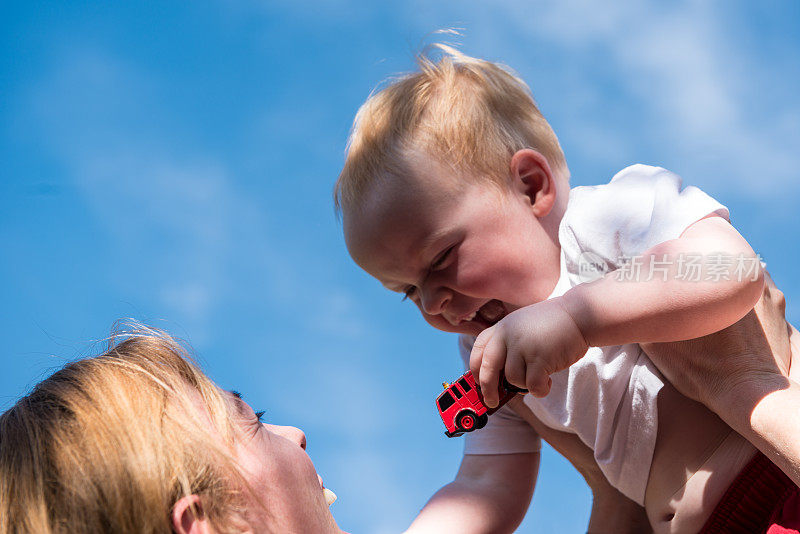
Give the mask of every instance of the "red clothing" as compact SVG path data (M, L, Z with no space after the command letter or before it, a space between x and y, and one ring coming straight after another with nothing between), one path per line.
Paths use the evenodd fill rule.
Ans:
M757 453L730 486L699 534L800 534L800 489L783 472L761 453Z

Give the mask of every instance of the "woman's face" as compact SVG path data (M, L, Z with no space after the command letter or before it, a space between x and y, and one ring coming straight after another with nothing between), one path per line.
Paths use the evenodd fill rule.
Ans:
M317 473L309 456L305 451L306 441L304 433L299 428L263 423L248 404L234 393L234 400L238 410L237 418L242 431L236 445L237 458L246 479L253 490L253 498L258 500L262 506L248 506L247 519L254 533L266 532L329 533L341 533L330 512L323 493L322 479Z

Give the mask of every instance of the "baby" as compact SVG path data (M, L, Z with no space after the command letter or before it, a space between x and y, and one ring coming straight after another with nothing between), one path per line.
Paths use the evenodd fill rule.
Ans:
M760 298L764 282L763 266L744 238L730 225L728 209L694 186L682 188L681 178L665 169L636 164L617 173L607 185L569 188L569 170L554 131L539 112L526 85L506 69L439 44L445 55L437 62L421 56L420 71L404 76L370 97L359 110L348 145L346 161L335 190L336 204L342 215L346 244L354 261L387 288L416 303L426 321L439 330L459 333L462 358L480 383L487 406L497 406L500 378L530 391L524 402L546 426L578 435L594 452L596 461L611 484L634 502L643 503L657 432L657 396L664 380L638 344L693 339L724 329L746 315ZM478 470L503 469L510 474L501 502L510 510L508 499L518 499L524 512L532 490L512 458L539 450L538 436L504 407L484 429L468 435L464 455L488 455L502 463L474 462L468 468ZM450 488L468 499L470 488Z

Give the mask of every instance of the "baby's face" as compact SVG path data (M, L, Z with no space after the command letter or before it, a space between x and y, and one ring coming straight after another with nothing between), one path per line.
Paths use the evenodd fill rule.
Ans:
M361 212L344 212L344 228L347 247L355 262L390 290L406 295L417 305L426 321L439 330L476 335L515 309L546 299L556 284L559 273L559 248L552 227L534 214L530 197L510 186L503 188L455 174L449 168L424 157L416 157L412 163L412 175L390 184L378 184L367 195Z

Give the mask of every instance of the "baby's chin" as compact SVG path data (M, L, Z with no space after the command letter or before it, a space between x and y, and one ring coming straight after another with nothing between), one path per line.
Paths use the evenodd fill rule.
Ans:
M483 330L493 325L487 323L475 320L471 320L463 323L453 328L456 333L475 336L479 335Z
M478 335L482 330L475 325L469 324L472 322L463 322L455 326L445 319L439 316L429 316L423 314L425 321L438 330L445 332L452 333L472 335Z

